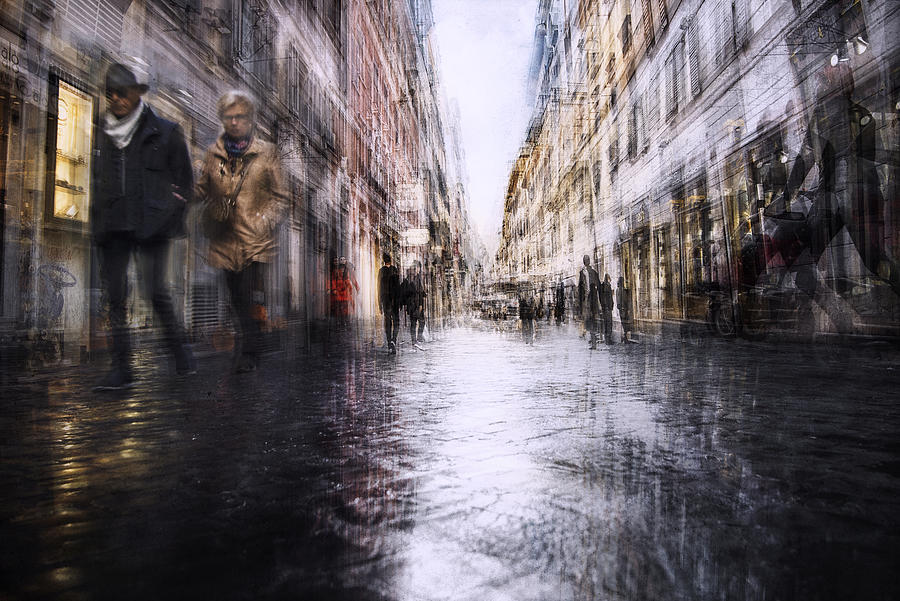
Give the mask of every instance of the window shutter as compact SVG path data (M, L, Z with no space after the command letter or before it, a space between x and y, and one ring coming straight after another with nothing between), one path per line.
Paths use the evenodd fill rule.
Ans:
M675 52L673 51L667 58L664 65L666 82L665 90L666 104L666 116L671 117L677 110L677 80L675 66Z
M636 125L637 105L636 103L631 106L631 109L628 114L627 129L627 151L629 159L635 159L637 147L636 132Z
M659 95L660 91L659 86L659 72L653 76L650 84L648 96L647 113L647 126L651 132L655 132L658 127L659 121L659 114L660 104Z
M642 13L641 17L646 44L647 49L651 47L655 44L655 36L651 0L641 0Z
M656 0L657 6L657 20L659 23L660 31L663 31L667 28L669 21L668 17L667 0Z
M737 49L741 49L748 43L751 31L750 16L748 4L748 0L734 0L735 40Z
M646 94L643 96L639 105L638 122L638 132L639 150L643 152L647 150L649 146L649 143L646 128L647 113L646 106L649 101L650 94Z
M688 53L688 59L690 75L690 79L691 95L695 97L702 91L701 62L700 59L700 48L697 19L695 17L690 20L687 33Z

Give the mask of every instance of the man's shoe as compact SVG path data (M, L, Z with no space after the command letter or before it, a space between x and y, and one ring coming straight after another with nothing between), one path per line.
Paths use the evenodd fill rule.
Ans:
M131 374L120 369L113 369L104 376L92 390L102 391L125 390L134 387L134 380Z
M392 341L390 342L389 343L389 350L390 354L396 354L396 344Z

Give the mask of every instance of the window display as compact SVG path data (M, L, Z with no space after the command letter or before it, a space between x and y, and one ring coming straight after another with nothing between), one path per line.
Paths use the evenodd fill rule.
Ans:
M57 117L54 183L52 208L54 217L84 222L88 220L90 182L90 168L92 141L93 98L64 81L58 81Z

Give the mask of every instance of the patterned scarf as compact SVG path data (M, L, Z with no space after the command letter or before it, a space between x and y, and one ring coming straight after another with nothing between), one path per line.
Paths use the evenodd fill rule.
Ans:
M247 136L243 138L231 138L226 133L223 138L224 147L229 157L233 159L244 154L250 145L252 136Z
M229 165L232 174L237 173L239 162L241 170L243 169L243 155L249 147L252 139L252 134L243 138L232 138L225 133L223 136L223 145L228 155Z

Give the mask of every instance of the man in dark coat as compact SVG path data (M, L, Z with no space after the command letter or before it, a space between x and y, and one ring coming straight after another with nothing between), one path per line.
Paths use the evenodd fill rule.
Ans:
M427 295L418 261L407 271L407 276L401 287L401 302L405 305L410 326L412 342L414 346L418 342L423 341L424 319L426 299Z
M398 269L392 265L392 259L388 253L383 253L383 260L384 264L378 273L378 293L379 309L384 318L385 339L391 354L396 354L396 344L399 328L400 285Z
M589 332L590 338L589 348L595 349L597 342L597 319L600 313L600 284L598 272L590 266L590 259L588 255L584 255L583 260L584 265L579 274L578 293L578 302L584 322L584 327Z
M564 321L565 313L565 288L561 278L557 284L555 295L555 300L554 311L557 325L560 325Z
M528 292L523 290L518 299L519 311L519 316L521 323L522 336L526 344L532 344L534 337L534 329L535 307L534 300Z
M604 340L606 344L613 344L612 326L613 320L613 292L611 284L611 279L609 274L605 274L605 278L600 288L600 300L604 332Z
M632 343L636 341L631 340L629 333L633 331L632 302L632 294L630 288L626 288L624 277L620 276L618 279L616 293L616 305L618 309L623 331L623 342L628 342Z
M140 98L149 86L138 83L133 73L125 65L113 64L106 73L106 90L108 110L103 121L99 155L94 172L95 194L91 212L92 235L98 247L101 278L108 297L110 326L112 334L112 367L96 388L102 390L129 389L133 384L130 331L127 325L128 265L133 254L145 297L150 300L162 327L166 345L175 357L177 372L182 375L195 372L196 364L171 298L167 280L171 239L185 235L184 216L185 206L192 194L193 176L189 154L181 127L161 118Z

